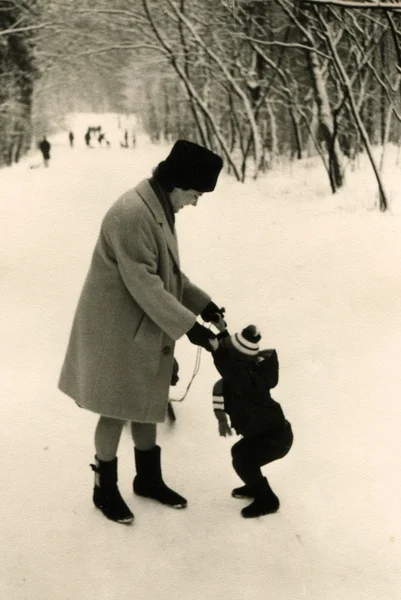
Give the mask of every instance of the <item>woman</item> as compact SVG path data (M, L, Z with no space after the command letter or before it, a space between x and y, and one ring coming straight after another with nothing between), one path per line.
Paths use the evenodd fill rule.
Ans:
M191 342L210 350L209 341L215 337L210 330L195 321L199 313L204 321L210 321L213 315L222 312L205 292L197 287L181 272L175 228L175 214L183 207L196 204L202 193L213 191L223 164L222 158L202 146L180 139L174 145L168 157L157 166L151 178L143 181L120 197L110 208L103 219L87 277L78 303L67 350L59 381L59 389L75 400L78 405L101 415L95 431L95 481L93 501L106 517L116 522L129 523L135 518L120 494L117 484L117 450L124 422L130 421L135 453L136 473L133 486L135 493L177 508L186 507L187 500L164 484L161 468L161 449L156 443L156 424L165 421L169 389L173 371L175 341L186 334Z

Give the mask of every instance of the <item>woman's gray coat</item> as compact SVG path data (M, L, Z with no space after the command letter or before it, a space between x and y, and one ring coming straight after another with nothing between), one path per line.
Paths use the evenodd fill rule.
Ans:
M66 354L59 381L59 389L75 400L80 406L103 415L133 421L157 423L165 420L173 362L174 342L188 331L210 299L208 295L190 282L180 270L179 256L176 236L172 232L162 207L148 180L144 180L135 188L128 191L111 206L103 220L89 270L76 310Z

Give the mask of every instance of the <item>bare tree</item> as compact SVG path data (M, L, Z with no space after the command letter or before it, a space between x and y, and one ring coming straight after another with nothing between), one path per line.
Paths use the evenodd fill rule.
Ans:
M0 9L0 124L4 133L0 145L0 159L4 164L19 158L29 142L33 112L38 133L56 119L60 123L65 113L87 107L96 110L132 110L138 113L145 129L153 140L173 140L178 136L193 139L223 154L229 171L242 182L250 171L256 177L286 154L302 158L306 150L321 155L333 193L344 184L344 165L362 148L369 158L378 183L381 209L385 210L388 204L379 166L374 160L373 145L399 140L401 131L401 62L400 3L347 0L304 0L294 3L289 0L98 0L70 0L66 3L43 0L1 0Z

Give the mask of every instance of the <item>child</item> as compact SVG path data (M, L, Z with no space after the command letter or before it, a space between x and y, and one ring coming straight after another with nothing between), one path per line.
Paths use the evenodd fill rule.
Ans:
M213 387L213 404L214 412L219 422L219 432L221 436L231 435L232 426L242 437L231 449L233 468L246 485L232 490L232 496L238 498L254 498L253 502L241 511L242 517L251 518L275 512L279 509L279 501L261 471L261 466L284 457L289 451L294 440L290 423L286 420L280 405L270 397L270 389L277 385L279 365L276 350L259 350L260 333L254 325L247 326L242 332L230 336L225 327L225 322L221 318L216 325L220 331L216 340L211 341L214 364L222 377ZM228 422L227 414L230 418L231 428Z

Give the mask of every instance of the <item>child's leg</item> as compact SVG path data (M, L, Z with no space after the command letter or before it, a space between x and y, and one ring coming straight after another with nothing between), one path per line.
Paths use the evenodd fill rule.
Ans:
M256 438L242 438L231 448L232 462L233 467L237 474L247 486L251 487L253 483L262 477L257 449L258 444Z
M259 460L259 465L262 466L274 461L282 458L287 455L293 444L293 435L291 426L287 421L283 433L278 437L272 437L268 435L261 437L258 448L256 452Z
M231 450L233 468L246 485L250 486L256 481L263 477L260 467L274 461L284 457L289 451L293 442L293 436L290 424L287 425L281 438L273 438L268 435L261 435L249 438L245 436L235 444Z
M242 509L241 513L244 518L252 518L276 512L279 508L280 504L279 499L272 490L267 479L262 474L260 467L286 455L291 447L293 439L291 427L288 422L283 432L277 439L267 435L261 435L254 438L244 438L232 447L233 467L241 478L245 483L246 489L254 497L254 501L248 506Z
M235 497L250 497L254 498L253 502L248 506L241 510L242 516L246 518L257 517L267 514L276 512L280 505L279 500L272 490L267 480L263 475L260 468L261 458L260 451L263 446L259 435L258 438L244 438L232 447L233 467L245 484L242 488L235 489L231 494Z

